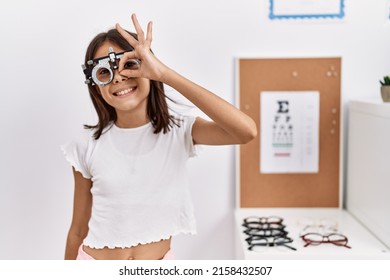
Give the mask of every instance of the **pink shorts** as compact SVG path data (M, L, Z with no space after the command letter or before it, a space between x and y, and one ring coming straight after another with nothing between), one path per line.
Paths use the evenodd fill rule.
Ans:
M78 250L78 254L76 258L76 260L95 260L95 259L83 250L83 244L81 244ZM164 256L162 259L163 260L173 260L174 258L174 256L172 250L170 249Z

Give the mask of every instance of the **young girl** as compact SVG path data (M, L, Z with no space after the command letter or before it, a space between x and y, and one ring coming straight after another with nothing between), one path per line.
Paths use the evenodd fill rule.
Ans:
M243 144L252 140L257 134L256 125L252 119L227 102L205 89L185 78L159 61L151 51L152 33L152 22L148 23L146 37L134 13L131 18L137 33L130 33L117 24L115 29L97 35L91 42L86 52L84 72L86 76L90 96L98 115L98 123L94 126L86 126L79 139L62 147L67 159L72 164L75 184L73 217L67 239L65 259L173 259L173 254L170 248L171 238L179 233L195 233L195 222L185 169L186 160L196 153L195 146L199 144L210 145ZM184 96L207 115L212 121L196 117L170 115L162 84L168 85Z

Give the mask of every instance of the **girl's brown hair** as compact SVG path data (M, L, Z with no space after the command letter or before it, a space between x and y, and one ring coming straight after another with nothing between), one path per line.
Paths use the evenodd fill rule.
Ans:
M150 80L150 92L147 101L147 114L154 128L154 133L164 132L165 133L169 131L173 124L178 125L177 120L173 116L169 114L168 106L164 89L163 83L158 81ZM95 129L94 138L99 139L104 129L110 125L114 124L117 119L116 110L103 99L96 86L88 84L88 90L93 104L98 116L98 123L95 125L84 125L85 128L90 129ZM95 36L90 43L87 49L85 57L85 65L87 65L87 61L94 59L97 50L104 42L109 41L117 45L126 51L134 49L122 36L116 29L111 29ZM132 36L137 40L137 34L127 31Z

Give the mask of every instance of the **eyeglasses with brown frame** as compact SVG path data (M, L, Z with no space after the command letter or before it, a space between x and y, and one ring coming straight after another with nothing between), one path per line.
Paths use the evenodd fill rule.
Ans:
M333 244L337 246L344 247L351 249L351 248L348 244L348 239L345 235L338 233L333 233L325 235L318 233L307 233L301 236L302 239L305 243L304 247L306 247L310 245L319 245L325 243L329 243Z

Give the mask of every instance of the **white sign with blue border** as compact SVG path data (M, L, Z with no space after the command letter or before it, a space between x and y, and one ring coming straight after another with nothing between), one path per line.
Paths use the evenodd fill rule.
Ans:
M269 17L271 20L280 19L324 19L322 18L340 19L344 18L345 14L344 9L344 0L270 0L270 12Z

